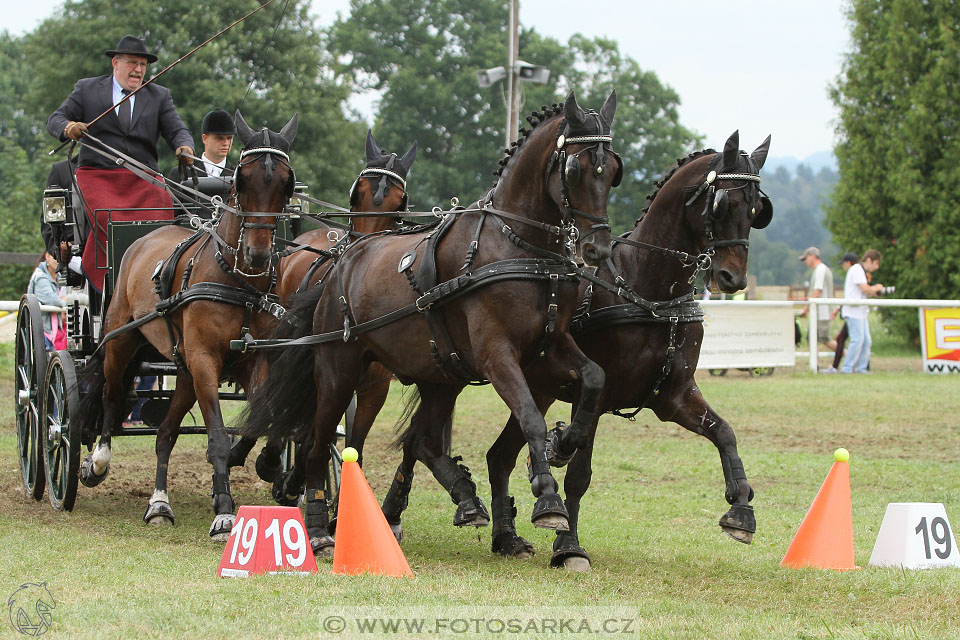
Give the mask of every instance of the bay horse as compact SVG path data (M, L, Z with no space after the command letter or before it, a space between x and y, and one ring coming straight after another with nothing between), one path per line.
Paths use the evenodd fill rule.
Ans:
M177 364L177 382L167 414L159 426L156 440L157 466L155 489L143 519L150 524L174 524L167 489L167 467L184 416L198 400L208 435L207 459L213 466L213 509L215 516L208 534L216 541L226 541L234 520L234 502L230 492L228 458L231 443L224 425L219 402L219 383L228 374L249 392L255 364L255 355L230 352L229 342L246 334L266 335L282 309L267 295L274 283L273 250L277 219L294 190L295 179L288 153L299 126L297 114L277 133L266 129L254 132L236 111L237 132L244 146L236 171L229 204L215 221L195 232L172 224L151 232L133 243L123 256L113 297L105 314L103 342L84 368L81 387L85 392L78 412L82 433L93 435L100 428L99 443L81 464L81 482L90 488L101 483L108 473L111 456L111 435L117 432L129 408L128 394L141 357L137 352L152 349Z
M584 353L602 367L606 375L599 402L600 411L620 414L621 410L649 408L663 421L671 421L710 440L719 452L729 510L718 523L733 538L749 545L756 527L751 501L754 495L740 459L734 430L704 399L694 377L703 338L702 312L694 297L694 282L699 272L721 292L732 293L745 288L750 228L766 228L773 215L772 203L759 189L759 173L768 153L770 136L749 155L739 149L739 132L732 133L720 154L710 149L686 156L659 184L644 215L630 234L614 240L613 256L597 269L595 281L581 284L582 312L573 322L573 332ZM589 486L598 415L585 431L560 426L548 433L548 454L556 467L571 461L563 483L571 529L557 532L550 564L584 571L591 565L588 554L579 543L577 525L581 499ZM493 508L493 551L504 555L525 557L533 554L533 546L515 533L513 499L508 494L509 477L524 439L516 416L512 416L487 456ZM574 403L578 400L568 387L558 387L536 361L527 370L537 406L544 411L557 399Z
M342 242L348 242L373 234L379 234L397 228L399 215L408 209L406 181L417 154L418 142L414 142L402 156L382 150L369 129L365 144L365 166L349 191L350 212L355 213L377 213L381 215L357 215L350 218L350 230L344 233L324 224L295 238L294 245L305 245L316 251L297 251L280 259L276 289L281 305L289 306L295 295L319 284L327 274L330 266L330 252ZM375 361L370 366L363 382L357 390L357 404L348 443L362 451L362 443L386 400L392 374ZM271 439L257 458L256 469L260 478L273 484L273 497L282 504L295 505L302 491L303 467L282 475L281 455L284 444L283 439ZM257 439L244 436L231 449L230 466L241 466ZM313 320L311 313L304 321Z
M326 285L296 303L295 309L314 309L312 334L288 344L250 402L245 431L251 435L288 432L312 416L313 445L306 457L306 524L315 554L328 553L332 545L322 479L336 425L369 362L379 361L405 384L416 384L420 400L404 438L404 447L426 463L457 506L454 525L483 526L490 520L466 469L448 454L444 434L460 391L471 381L488 380L519 420L531 452L531 490L537 499L531 519L538 528L566 529L568 517L544 453L545 422L523 377L522 366L541 356L555 365L559 375L582 386L582 402L575 421L591 422L591 400L595 400L603 381L602 370L582 355L568 331L576 300L577 281L573 250L592 265L609 256L608 192L622 177L622 160L612 151L610 129L616 110L616 95L612 92L598 112L582 110L572 92L564 103L534 115L533 125L502 161L497 183L485 197L459 214L454 210L427 233L393 234L352 243L338 260ZM303 371L312 371L316 392L310 402L305 397ZM408 483L409 476L399 471L395 482ZM314 349L291 348L314 343Z

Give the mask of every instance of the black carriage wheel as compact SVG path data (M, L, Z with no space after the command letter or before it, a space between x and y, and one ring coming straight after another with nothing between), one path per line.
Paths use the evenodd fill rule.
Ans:
M44 441L46 480L50 503L54 509L69 511L73 509L77 493L81 446L79 421L71 419L71 413L80 404L74 364L69 352L58 351L53 354L47 368L41 412L41 422Z
M727 369L723 369L713 368L715 369L710 369L708 370L711 376L721 377L725 375L727 373Z
M15 390L14 397L17 429L18 453L22 482L26 494L39 502L42 498L45 487L42 444L40 433L40 388L43 382L47 361L39 302L33 294L25 294L21 299L17 321L15 353Z

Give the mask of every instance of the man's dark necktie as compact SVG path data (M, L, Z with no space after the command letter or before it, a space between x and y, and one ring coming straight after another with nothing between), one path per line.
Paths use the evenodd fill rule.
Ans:
M131 114L132 112L130 100L127 100L119 106L119 113L118 117L121 125L122 131L125 133L129 132L131 120ZM123 88L120 93L125 97L131 93L131 92Z

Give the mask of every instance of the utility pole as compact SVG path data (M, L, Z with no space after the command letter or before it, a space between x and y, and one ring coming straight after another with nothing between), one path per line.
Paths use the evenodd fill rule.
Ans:
M506 148L510 148L511 144L516 138L518 134L520 101L519 85L520 75L517 68L517 64L519 44L519 22L518 18L519 10L518 5L520 0L510 0L510 12L508 24L508 58L506 67L507 75L507 113L506 136Z

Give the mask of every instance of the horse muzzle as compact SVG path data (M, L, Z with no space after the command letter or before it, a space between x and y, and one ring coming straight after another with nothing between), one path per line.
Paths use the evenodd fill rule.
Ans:
M735 272L725 268L716 268L714 271L714 282L722 293L735 293L746 288L747 284L747 280L745 272Z
M581 256L585 264L589 266L597 266L611 256L611 250L609 244L599 244L592 242L585 242L581 247Z

